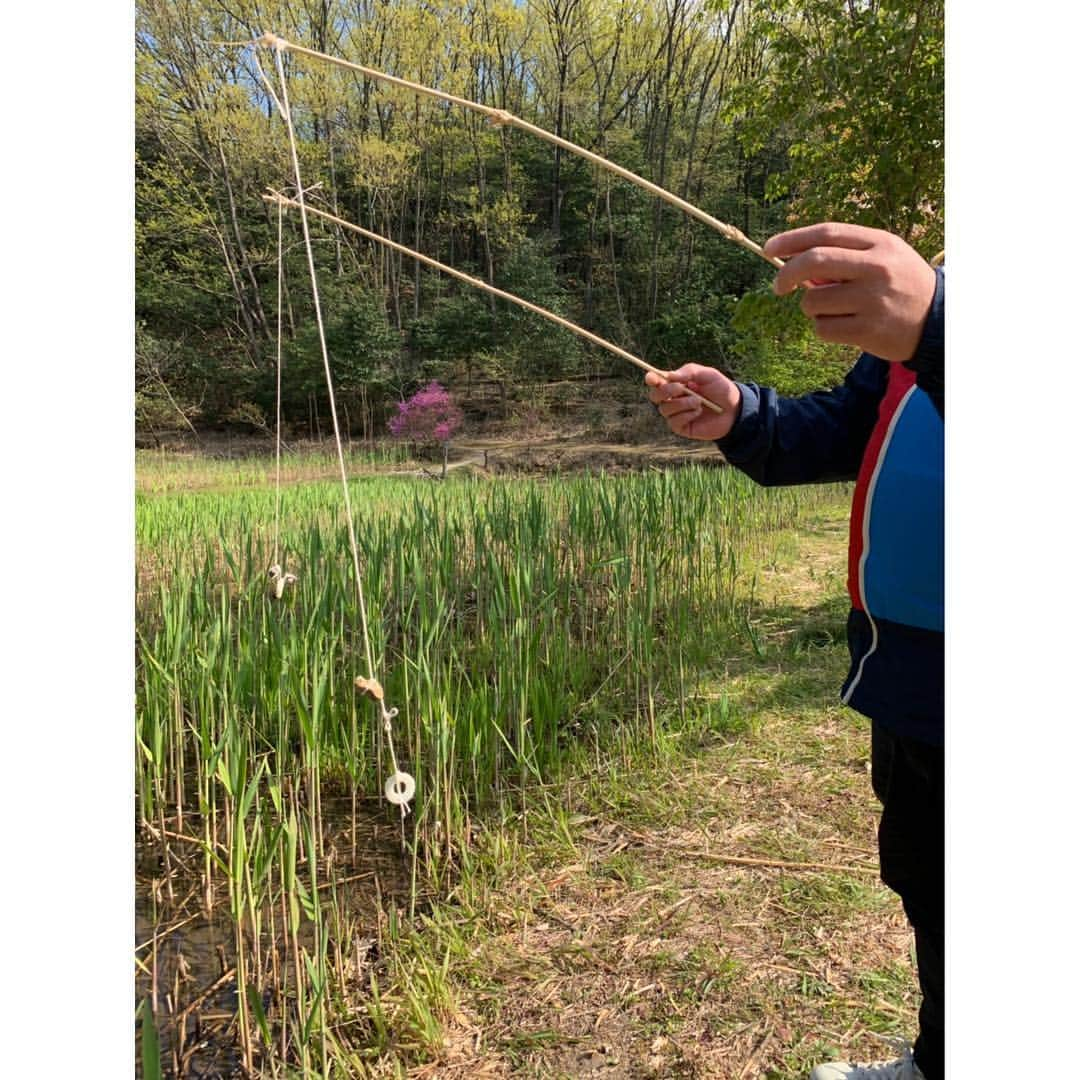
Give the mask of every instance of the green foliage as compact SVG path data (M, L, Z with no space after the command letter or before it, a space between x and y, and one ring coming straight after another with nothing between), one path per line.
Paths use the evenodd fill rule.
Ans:
M136 422L141 429L155 432L185 426L183 419L185 413L171 400L166 377L175 382L175 374L172 370L176 350L167 343L162 343L146 331L144 325L140 324L136 327L135 340L135 396Z
M798 293L779 298L766 286L750 292L731 305L731 323L736 336L733 348L733 370L739 378L775 388L782 394L797 395L838 385L854 361L857 352L847 348L824 343L814 335L812 326L800 311Z
M422 363L424 372L435 372L462 362L467 363L473 354L492 348L493 318L485 298L475 291L463 292L437 297L429 311L409 323L409 338L411 346Z
M918 245L928 257L943 245L944 162L944 0L881 0L843 5L832 0L768 0L755 4L751 31L769 61L759 75L740 86L733 97L734 114L741 119L744 145L757 150L781 131L788 145L787 167L769 177L768 197L794 196L793 217L801 223L831 218L887 229Z
M533 313L500 301L501 310L495 342L508 357L511 365L525 378L575 373L580 369L583 351L580 338ZM542 241L524 239L507 258L497 281L497 286L562 316L574 319L576 313L570 310L570 298L565 287L559 282L550 251Z
M136 215L135 226L136 286L140 315L178 332L178 313L182 311L187 325L213 327L227 318L228 283L219 248L214 250L212 222L202 204L204 195L191 171L162 159L148 161L144 155L136 154ZM184 238L182 243L169 242L178 237Z
M468 377L481 371L527 382L541 376L570 373L578 370L583 352L578 337L556 327L543 317L496 298L493 303L479 290L457 292L437 298L430 313L409 322L409 340L419 362L418 378L432 378L446 371L463 373ZM496 286L558 314L573 318L568 294L558 280L550 256L541 243L524 238L505 259L496 278Z
M145 1080L161 1080L162 1075L160 1045L150 999L144 998L136 1013L141 1029L141 1054L142 1074Z
M649 350L650 360L659 366L673 369L689 361L723 366L723 359L729 352L734 340L731 327L720 302L710 304L691 300L677 300L664 308L648 327L649 340L652 344Z
M335 282L322 296L326 342L336 391L349 395L366 389L369 394L383 397L401 381L401 336L389 326L376 298L362 288ZM317 325L313 319L300 325L285 351L288 387L293 397L297 394L322 393L325 386L325 373Z

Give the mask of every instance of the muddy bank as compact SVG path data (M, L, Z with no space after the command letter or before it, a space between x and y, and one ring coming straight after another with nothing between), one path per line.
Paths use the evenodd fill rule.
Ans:
M163 1076L186 1080L246 1077L237 1031L238 1001L235 924L230 912L227 882L216 876L208 897L205 878L198 870L202 859L199 815L186 814L182 833L167 820L163 839L160 830L139 830L135 846L136 886L135 911L136 1005L145 1001L153 1012ZM317 877L322 901L333 899L335 912L328 938L328 953L337 960L339 985L365 996L384 963L382 944L388 910L406 911L410 904L411 863L403 850L401 824L375 799L358 801L354 816L350 797L323 797L328 824ZM263 1013L272 1032L287 1030L282 1019L297 1009L291 979L297 961L289 946L313 953L316 946L311 923L304 919L296 940L288 942L282 912L265 907L261 913L263 929L257 944L246 932L248 1000ZM136 1077L142 1077L142 1024L136 1023ZM426 909L428 898L418 897L417 908ZM283 1061L289 1059L289 1046L281 1047Z

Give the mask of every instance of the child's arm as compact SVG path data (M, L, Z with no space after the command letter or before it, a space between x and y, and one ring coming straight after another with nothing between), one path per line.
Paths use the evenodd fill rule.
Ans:
M865 352L840 387L794 399L780 398L773 389L732 382L715 369L691 363L669 374L669 382L648 374L649 396L675 433L694 439L716 440L727 459L762 484L774 485L855 478L884 391L890 362L903 363L918 372L919 382L943 414L943 277L902 240L886 232L859 226L828 223L786 232L769 240L764 251L788 260L778 274L773 289L782 294L808 284L800 305L823 340L859 345ZM725 406L723 417L705 412L684 386Z
M908 243L887 232L855 225L825 223L778 234L765 243L764 252L787 260L774 281L774 291L782 295L808 283L801 301L802 311L814 321L815 331L822 340L855 345L879 358L904 364L918 374L918 385L929 395L940 415L944 416L944 271L933 269Z
M874 357L863 356L839 387L794 398L781 398L774 389L734 382L715 369L691 364L670 373L666 383L651 373L645 377L651 388L649 396L674 432L694 440L715 440L729 462L764 486L852 479L856 476L886 382L887 365ZM684 386L726 407L724 416L715 416L686 394Z

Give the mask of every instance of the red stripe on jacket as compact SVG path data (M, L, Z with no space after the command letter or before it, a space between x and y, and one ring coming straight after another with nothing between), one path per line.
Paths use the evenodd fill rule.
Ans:
M863 611L865 606L860 588L859 569L864 547L863 539L867 500L871 479L881 456L889 426L904 396L915 382L916 374L900 364L894 362L890 367L886 390L879 405L878 418L867 444L856 482L849 528L848 590L853 608Z

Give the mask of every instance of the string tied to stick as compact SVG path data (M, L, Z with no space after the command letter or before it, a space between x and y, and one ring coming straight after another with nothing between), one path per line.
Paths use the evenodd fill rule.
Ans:
M415 781L399 769L392 737L392 722L399 710L387 708L381 685L374 675L374 656L368 624L359 552L336 402L308 220L309 209L305 200L306 189L302 178L283 62L285 41L267 32L259 42L274 47L277 75L281 93L280 99L255 57L256 69L279 111L287 130L297 199L291 200L274 191L271 199L279 205L279 263L281 256L280 216L287 205L295 205L299 210L321 353L329 402L342 490L344 515L347 529L368 676L356 683L358 689L378 704L394 772L383 789L391 804L400 806L403 823L415 790Z
M252 44L274 49L280 52L287 49L289 43L284 39L270 31L266 31L259 37Z

